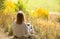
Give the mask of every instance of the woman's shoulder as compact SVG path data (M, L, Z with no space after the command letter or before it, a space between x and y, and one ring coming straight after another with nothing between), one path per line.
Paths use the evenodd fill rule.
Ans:
M21 23L26 26L26 22Z

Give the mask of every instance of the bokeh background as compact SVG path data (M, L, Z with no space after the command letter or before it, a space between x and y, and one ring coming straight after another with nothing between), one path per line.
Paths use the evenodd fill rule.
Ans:
M8 32L8 35L12 35L12 31L13 23L16 18L16 15L18 11L22 10L26 16L27 20L27 22L30 22L33 26L37 36L39 39L60 39L60 0L0 0L0 28L3 29L4 33Z

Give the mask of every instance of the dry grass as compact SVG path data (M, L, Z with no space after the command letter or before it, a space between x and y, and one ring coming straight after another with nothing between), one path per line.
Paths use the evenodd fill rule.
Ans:
M36 34L37 34L39 39L60 39L60 26L59 22L56 21L56 18L52 20L51 18L47 20L45 19L37 18L33 18L35 19L31 19L31 23L33 26L36 32ZM13 26L13 22L15 18L14 17L11 13L11 16L10 14L6 14L6 15L1 14L0 19L0 26L3 26L5 31L9 32L10 34L11 32L11 27ZM54 17L53 16L53 18L54 18Z
M51 18L47 20L38 18L39 19L32 19L32 22L31 22L33 25L35 29L36 33L38 33L38 35L40 38L41 39L60 39L60 26L59 22L56 21L57 18L53 18L54 20L51 19Z

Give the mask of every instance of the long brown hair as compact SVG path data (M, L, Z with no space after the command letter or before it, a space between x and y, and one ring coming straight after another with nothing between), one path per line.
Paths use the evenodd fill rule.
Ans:
M16 20L17 24L22 24L23 20L24 22L24 17L23 13L19 12L18 11L17 18L17 22Z

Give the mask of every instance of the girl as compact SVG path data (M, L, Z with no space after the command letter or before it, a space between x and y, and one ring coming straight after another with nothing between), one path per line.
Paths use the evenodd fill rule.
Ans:
M29 26L28 28L26 21L25 23L24 15L22 11L21 11L17 13L17 18L15 22L14 20L13 32L14 37L17 38L21 39L23 38L26 39L23 37L28 37L28 39L30 34L29 31Z

